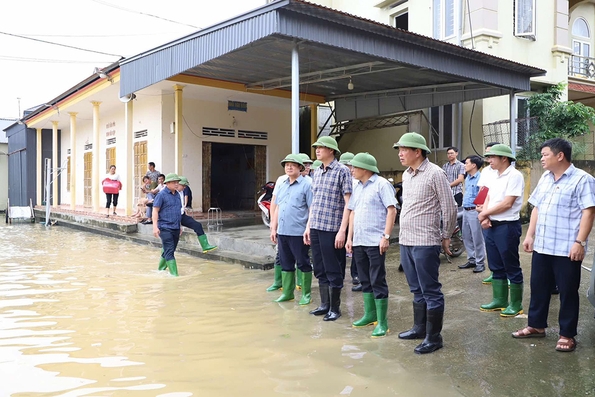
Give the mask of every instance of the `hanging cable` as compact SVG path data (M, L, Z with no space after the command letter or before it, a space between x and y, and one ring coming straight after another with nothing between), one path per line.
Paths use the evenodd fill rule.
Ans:
M82 48L68 45L59 43L52 42L44 40L32 38L0 31L0 34L24 39L54 45L78 50L88 52L116 57L123 58L123 56L115 54L108 53L92 50Z
M172 20L155 15L134 10L123 7L110 3L100 0L91 0L91 1L110 7L118 9L124 11L138 14L143 15L162 20L168 22L177 24L190 27L196 29L201 29L203 28L192 25Z

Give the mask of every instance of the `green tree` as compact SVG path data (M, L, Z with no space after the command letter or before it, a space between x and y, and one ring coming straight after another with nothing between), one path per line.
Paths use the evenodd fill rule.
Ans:
M576 103L572 101L559 101L566 86L562 83L550 87L543 93L536 94L530 97L528 101L530 115L537 120L537 130L530 133L527 142L523 143L523 148L518 154L518 158L522 160L540 159L539 147L542 143L551 138L559 137L567 139L573 143L573 152L578 153L584 150L584 145L577 142L576 138L590 133L589 124L595 124L595 110L581 103Z

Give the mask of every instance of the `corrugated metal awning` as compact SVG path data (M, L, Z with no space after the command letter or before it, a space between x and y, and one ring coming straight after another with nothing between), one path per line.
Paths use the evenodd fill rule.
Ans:
M380 115L508 94L512 91L530 91L530 77L546 74L544 70L517 63L392 27L300 0L278 1L125 60L121 62L120 96L124 96L179 74L184 74L241 83L245 85L247 91L258 91L274 89L291 89L291 52L296 42L300 48L300 92L318 95L337 103L337 119L342 120ZM353 84L352 89L347 88L350 80Z

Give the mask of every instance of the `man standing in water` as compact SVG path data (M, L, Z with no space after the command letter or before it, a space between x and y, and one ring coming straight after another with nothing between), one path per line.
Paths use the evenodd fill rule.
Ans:
M431 353L443 347L441 332L443 324L444 306L444 297L439 280L440 251L441 245L445 253L450 255L450 237L456 225L457 207L444 170L426 159L430 151L423 136L412 131L403 135L394 147L399 149L399 157L401 164L408 167L403 174L403 204L400 217L400 227L399 238L402 264L410 289L414 296L413 304L414 324L413 328L398 335L402 339L417 339L426 338L413 351L418 354ZM441 219L444 225L441 229Z
M177 265L174 254L178 243L181 232L181 220L182 204L179 194L177 190L180 179L176 173L171 173L166 176L164 183L166 187L158 193L154 200L152 216L153 224L153 235L161 239L163 250L159 264L159 270L164 270L168 268L171 275L178 276Z
M340 154L336 140L328 135L320 138L312 146L316 148L317 160L322 161L322 166L314 170L312 186L313 198L308 224L304 236L304 243L312 247L314 274L318 280L321 299L321 305L309 313L315 315L324 315L323 321L334 321L341 316L340 305L340 298L344 279L346 252L345 245L349 214L347 206L352 192L352 177L348 168L338 162L335 156Z

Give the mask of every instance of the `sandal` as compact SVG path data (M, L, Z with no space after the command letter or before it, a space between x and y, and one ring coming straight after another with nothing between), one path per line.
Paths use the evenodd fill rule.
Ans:
M542 338L546 336L546 335L545 331L541 332L537 331L538 330L532 327L528 326L526 327L518 330L512 333L512 337L515 338L519 339L524 338Z
M571 352L575 350L576 348L577 343L575 339L573 338L569 338L561 336L557 343L555 350L561 352Z

